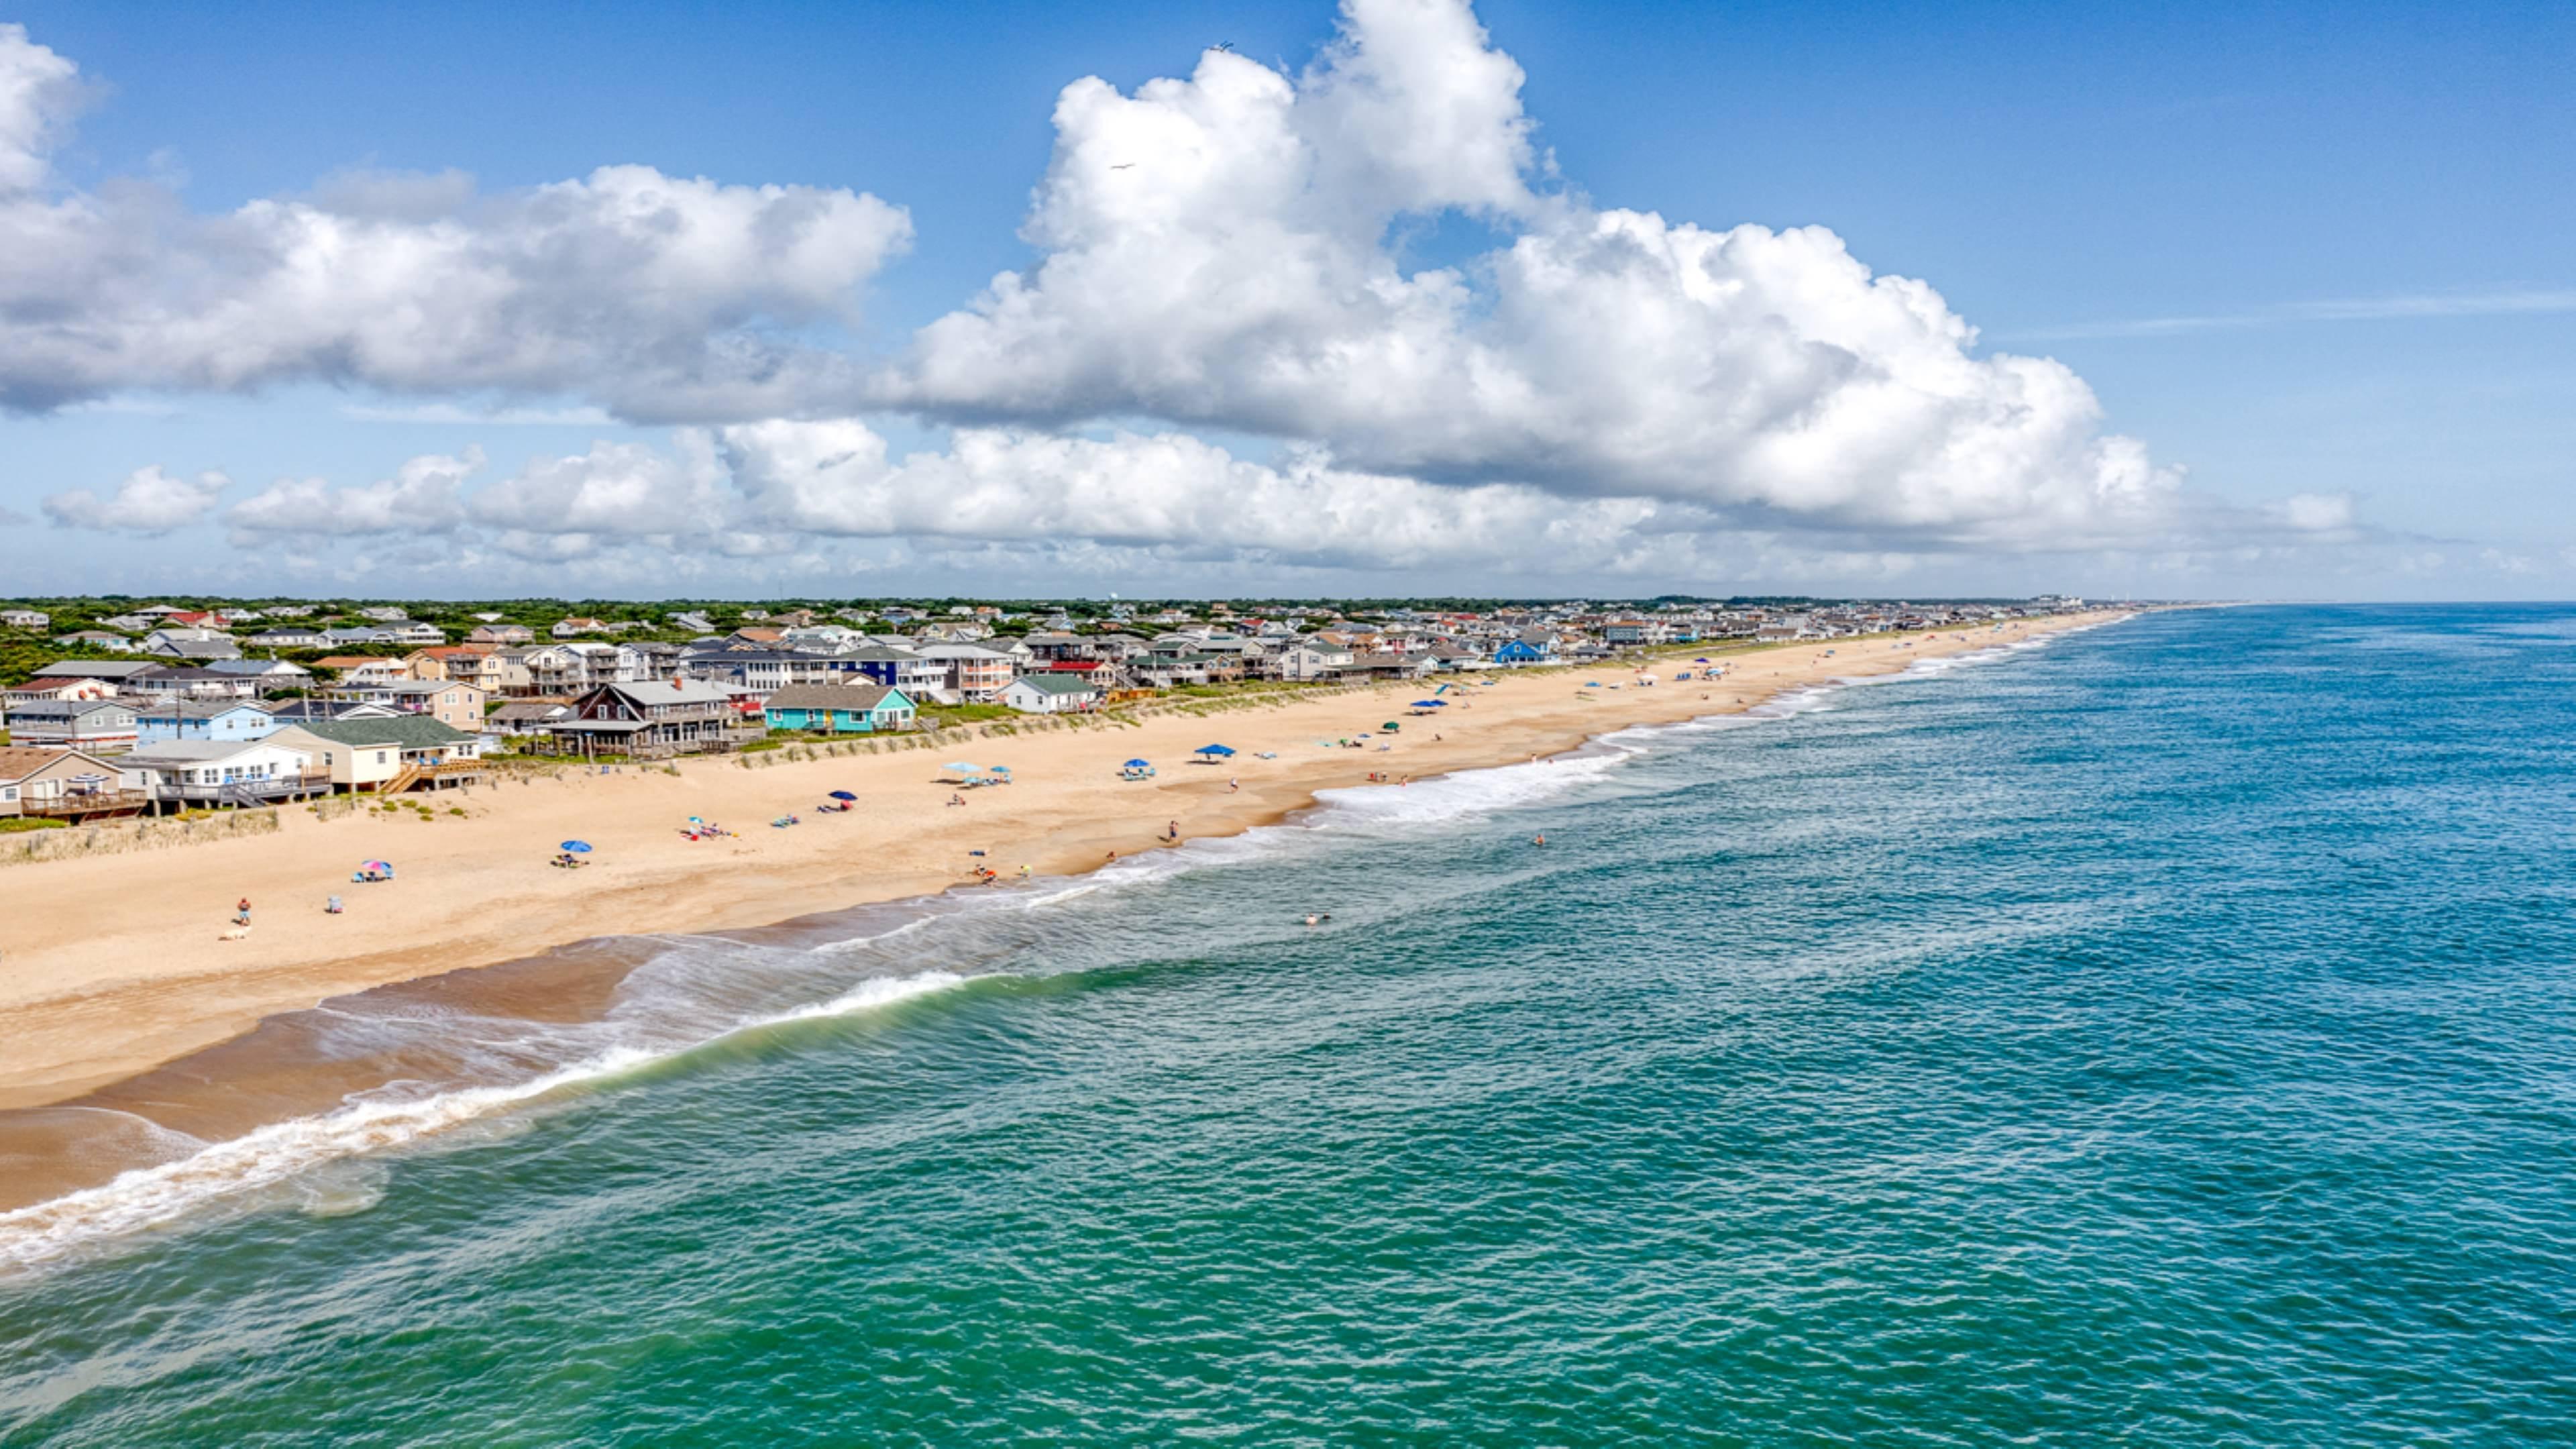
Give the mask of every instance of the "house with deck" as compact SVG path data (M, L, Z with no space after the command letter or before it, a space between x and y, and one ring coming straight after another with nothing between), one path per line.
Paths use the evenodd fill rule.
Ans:
M156 813L178 809L264 806L329 793L329 778L312 769L309 755L281 737L292 731L282 731L257 740L172 740L134 749L117 760L120 769L143 778Z
M545 737L557 753L584 755L606 753L645 758L728 750L759 736L764 727L756 718L747 721L730 690L701 680L673 679L597 685L574 700L572 717L545 725Z
M401 793L416 787L451 788L474 784L485 775L479 735L456 730L423 715L303 721L278 731L269 740L301 751L310 758L312 771L325 778L330 789L340 792Z
M150 803L139 775L131 775L109 760L85 752L12 746L0 748L0 818L35 817L77 820L138 813Z

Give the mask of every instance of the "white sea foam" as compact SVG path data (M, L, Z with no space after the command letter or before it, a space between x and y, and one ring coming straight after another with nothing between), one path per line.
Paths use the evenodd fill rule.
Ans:
M447 1045L485 1047L494 1064L566 1062L520 1081L402 1096L386 1088L328 1112L276 1123L43 1203L0 1214L0 1272L43 1265L98 1241L167 1226L219 1202L256 1200L264 1189L291 1193L307 1212L363 1211L381 1193L381 1171L346 1172L346 1164L493 1119L562 1090L603 1081L747 1031L871 1010L960 985L966 977L943 969L867 978L818 1002L781 1008L753 1003L804 982L830 979L816 963L885 948L937 922L971 921L979 912L1036 910L1102 891L1130 888L1198 869L1258 862L1335 832L1398 834L1540 803L1610 777L1629 762L1692 734L1755 726L1833 707L1835 695L1856 685L1918 679L2042 646L2052 635L1954 655L1912 660L1905 671L1788 689L1743 712L1611 730L1575 750L1528 762L1454 772L1401 785L1370 784L1317 792L1318 806L1286 823L1127 858L1089 875L883 907L904 917L887 927L817 944L775 948L722 937L663 937L664 951L629 974L607 1019L585 1023L500 1022L458 1015L440 1019ZM351 1032L400 1032L422 1021L342 1012ZM746 969L745 953L775 957L764 970ZM469 1033L481 1023L497 1034L479 1041Z
M452 1089L417 1098L363 1097L330 1112L273 1123L167 1162L128 1171L107 1183L0 1215L0 1270L29 1268L65 1256L92 1242L166 1226L220 1200L239 1198L300 1179L332 1164L409 1145L483 1117L574 1087L610 1079L690 1050L619 1046L522 1082ZM783 1024L876 1009L960 985L964 978L944 970L904 977L868 979L831 1000L737 1024L721 1037ZM361 1210L373 1196L354 1182L357 1192L318 1190L306 1206L322 1212Z

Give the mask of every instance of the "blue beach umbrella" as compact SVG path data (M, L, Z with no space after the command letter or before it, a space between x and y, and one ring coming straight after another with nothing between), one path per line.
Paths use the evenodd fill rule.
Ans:
M837 790L830 793L828 798L845 801L854 801L857 797L851 792L844 790Z
M1220 744L1212 744L1200 748L1194 753L1205 756L1231 757L1237 752L1230 747Z
M579 853L589 853L594 849L589 843L579 840L568 840L561 843L560 848L568 852Z

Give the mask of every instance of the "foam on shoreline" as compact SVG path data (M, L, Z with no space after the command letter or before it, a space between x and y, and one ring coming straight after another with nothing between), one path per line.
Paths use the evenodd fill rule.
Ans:
M1612 777L1628 762L1709 731L1752 727L1831 707L1834 697L1857 685L1917 680L2045 644L2046 635L1990 649L1919 659L1894 672L1785 689L1745 710L1609 729L1568 750L1522 762L1457 770L1409 782L1319 789L1310 805L1275 822L1119 860L1083 874L862 906L757 932L622 938L609 942L617 978L598 1014L567 1021L425 1006L398 993L363 993L296 1013L295 1047L337 1064L383 1062L393 1074L343 1096L337 1106L258 1124L236 1135L207 1141L134 1117L163 1159L0 1215L0 1274L76 1259L104 1243L203 1217L209 1209L290 1206L317 1213L363 1209L372 1190L325 1181L333 1166L381 1156L562 1095L585 1091L748 1033L873 1011L963 986L978 973L969 962L998 959L1045 909L1101 891L1119 891L1186 873L1274 859L1282 850L1325 848L1336 834L1395 835L1545 802Z

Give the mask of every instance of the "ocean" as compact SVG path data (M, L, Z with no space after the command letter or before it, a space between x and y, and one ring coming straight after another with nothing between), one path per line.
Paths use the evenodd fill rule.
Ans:
M2170 613L1777 702L1749 718L1625 732L1561 760L1333 796L1294 823L1029 888L832 914L768 932L617 943L635 962L604 1020L527 1021L422 1007L293 1027L353 1053L421 1055L421 1079L115 1185L48 1216L0 1216L0 1443L15 1446L1064 1444L2484 1446L2576 1442L2576 607L2241 608Z

